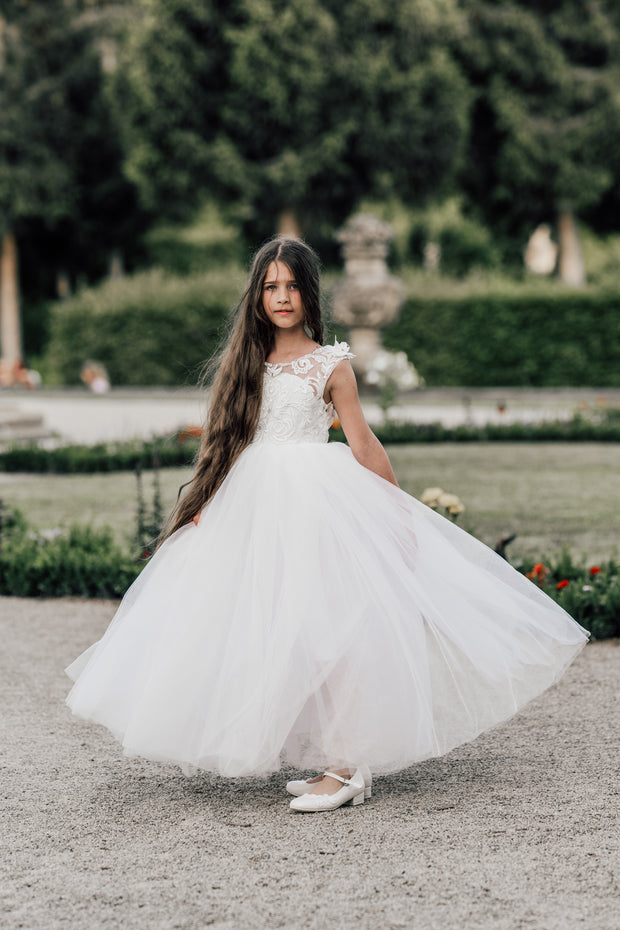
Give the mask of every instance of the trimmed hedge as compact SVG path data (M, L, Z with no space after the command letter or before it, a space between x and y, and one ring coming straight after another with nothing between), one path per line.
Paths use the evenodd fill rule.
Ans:
M242 280L236 268L227 273L225 269L185 278L168 276L159 271L138 274L126 279L108 281L96 288L86 289L67 301L53 305L46 361L58 383L75 384L80 383L80 370L85 361L92 359L106 366L112 384L138 386L195 384L203 364L219 347L229 310L239 297Z
M68 474L133 470L139 465L146 470L153 467L183 467L193 463L199 444L196 438L182 440L175 436L162 443L145 442L105 443L90 446L70 445L48 450L37 446L19 446L0 452L0 470L7 472ZM576 414L571 420L499 425L445 427L440 423L406 423L388 422L372 429L383 444L416 443L505 441L510 442L620 442L620 419L612 416L602 418L602 422L594 422ZM346 438L341 429L332 429L329 440L345 442Z
M156 461L159 467L181 467L191 464L199 444L194 441L183 443L176 442L164 443L141 442L111 443L90 446L80 445L69 445L53 449L46 449L36 446L15 447L0 453L0 470L7 472L66 474L79 473L110 472L135 469L139 465L145 469L154 467Z
M429 386L620 386L620 298L614 293L569 291L563 293L535 296L473 296L465 298L409 298L404 305L399 320L383 332L383 341L387 348L405 351Z

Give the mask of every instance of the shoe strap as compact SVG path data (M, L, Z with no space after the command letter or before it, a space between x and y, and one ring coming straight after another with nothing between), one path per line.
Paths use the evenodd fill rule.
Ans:
M324 777L330 777L340 782L344 785L350 784L350 780L331 772L328 771L324 772Z

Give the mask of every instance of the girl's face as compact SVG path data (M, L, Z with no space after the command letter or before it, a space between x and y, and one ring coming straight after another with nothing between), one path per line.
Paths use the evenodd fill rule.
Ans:
M289 330L303 329L305 314L300 292L291 271L287 265L279 261L273 261L268 267L263 284L262 297L263 307L270 321L276 328Z

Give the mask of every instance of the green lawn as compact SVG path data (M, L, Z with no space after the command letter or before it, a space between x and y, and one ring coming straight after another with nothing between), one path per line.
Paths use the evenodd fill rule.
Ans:
M517 538L510 548L511 557L553 555L567 545L576 557L585 554L593 562L608 556L620 544L620 448L613 444L530 444L478 443L393 446L388 450L402 488L418 497L426 487L438 485L459 496L467 508L458 523L490 545L507 532L517 532ZM75 522L112 526L119 539L128 539L134 534L136 503L135 476L129 472L116 474L67 476L0 475L0 497L8 507L18 507L32 524L42 529ZM162 496L166 507L172 507L179 485L190 477L189 469L170 469L161 471ZM151 500L152 473L144 475L147 502Z

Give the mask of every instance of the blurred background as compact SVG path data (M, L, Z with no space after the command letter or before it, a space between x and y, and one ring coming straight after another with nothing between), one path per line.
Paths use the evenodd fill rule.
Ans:
M202 364L219 345L255 249L275 232L304 236L322 255L326 293L334 297L327 338L348 338L346 295L347 254L340 248L361 215L370 217L387 252L377 280L394 305L379 337L387 354L362 387L365 410L389 449L403 488L419 496L428 488L458 493L465 511L446 513L491 545L506 546L528 566L549 552L558 560L549 584L572 578L570 558L609 559L608 571L596 574L613 625L620 622L620 574L613 557L620 533L620 309L620 7L615 0L80 0L2 0L0 18L0 482L14 541L13 581L0 581L4 593L93 593L73 580L63 589L54 573L27 575L25 545L34 564L72 520L98 530L110 521L113 536L69 545L93 556L81 578L92 578L111 539L145 553L190 469L204 411L196 383ZM586 585L560 589L593 599L586 564ZM111 585L94 591L122 593L126 576ZM68 578L68 555L63 548L57 561Z
M354 212L369 212L390 222L395 232L388 261L405 285L405 302L399 319L383 333L386 346L405 350L428 385L620 385L620 333L617 304L620 258L620 9L614 0L297 0L130 0L3 0L0 16L0 195L2 352L4 384L26 382L31 369L48 385L75 385L97 376L82 370L90 359L101 365L113 385L193 385L197 367L215 349L226 314L237 298L252 250L275 231L302 235L319 250L328 273L342 265L335 233Z

